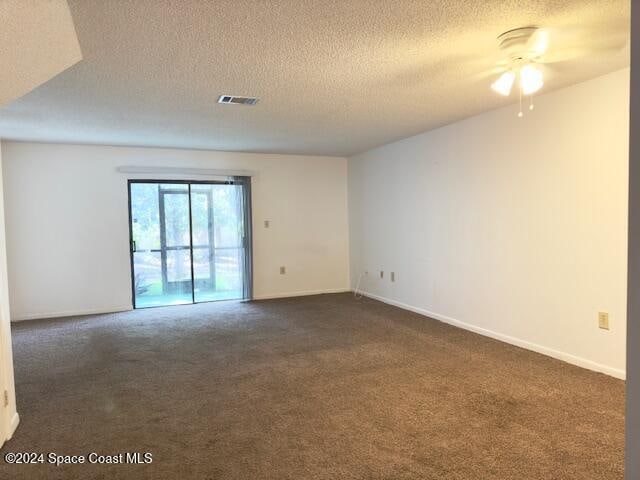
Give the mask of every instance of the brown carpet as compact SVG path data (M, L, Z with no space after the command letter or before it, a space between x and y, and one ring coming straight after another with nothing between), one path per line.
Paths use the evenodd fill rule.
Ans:
M248 303L223 303L164 308L71 319L24 322L13 327L17 391L21 424L13 439L0 452L55 452L65 454L152 452L153 462L147 465L7 465L0 459L0 478L33 479L292 479L623 479L624 382L470 333L372 300L338 294Z

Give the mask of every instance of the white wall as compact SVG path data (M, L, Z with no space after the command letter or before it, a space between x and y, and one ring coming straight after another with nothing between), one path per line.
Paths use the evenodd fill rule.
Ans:
M16 409L12 351L8 285L5 233L5 222L2 186L2 168L3 162L1 145L0 148L0 447L5 440L10 439L18 424L19 418ZM3 391L7 391L9 403L5 409Z
M253 178L254 264L254 294L256 298L339 291L349 289L346 163L344 158L139 148L3 142L5 166L5 194L7 213L9 272L12 320L21 319L131 309L131 295L127 195L127 175L115 171L118 166L143 166L250 170L256 174ZM278 274L281 264L287 267L286 275ZM262 222L270 219L270 228L265 229ZM149 174L146 178L160 178L158 174Z
M535 110L518 119L516 105L496 110L349 158L349 206L352 285L368 269L360 287L372 295L446 321L621 378L625 369L629 69L537 97ZM597 311L610 312L611 331L598 329ZM396 271L396 283L389 282L389 271ZM386 272L385 280L379 280L379 269Z

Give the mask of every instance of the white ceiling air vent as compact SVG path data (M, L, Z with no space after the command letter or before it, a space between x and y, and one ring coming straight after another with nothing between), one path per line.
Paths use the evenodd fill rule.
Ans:
M229 104L250 105L254 105L260 100L256 97L250 97L227 95L221 95L218 99L218 103L223 104Z

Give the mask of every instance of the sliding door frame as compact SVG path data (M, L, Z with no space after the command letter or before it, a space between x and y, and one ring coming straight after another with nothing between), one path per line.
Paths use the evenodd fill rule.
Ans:
M132 306L136 310L135 279L134 261L135 245L133 237L133 223L131 197L131 184L184 184L188 185L189 213L189 228L192 304L203 303L208 303L225 300L208 300L196 302L195 297L195 280L193 260L193 230L191 184L212 185L242 185L243 203L242 215L243 221L243 231L242 246L244 251L243 262L243 296L242 300L253 300L253 253L252 230L251 187L251 177L233 177L233 180L182 180L160 179L127 179L128 203L129 243L130 265L130 274L132 301ZM162 306L139 307L143 308L158 308Z

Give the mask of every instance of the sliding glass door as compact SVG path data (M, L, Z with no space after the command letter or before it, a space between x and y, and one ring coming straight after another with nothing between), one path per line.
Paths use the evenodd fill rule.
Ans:
M234 181L222 183L188 182L175 182L131 180L129 184L132 278L134 308L139 308L232 299L251 298L250 190L248 177L234 177Z
M194 300L198 302L243 297L244 246L243 241L243 185L198 184L191 187L193 247L194 285Z

